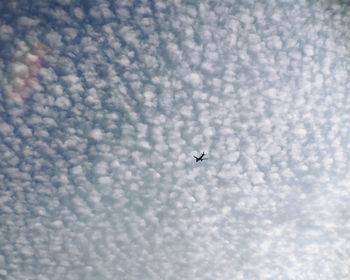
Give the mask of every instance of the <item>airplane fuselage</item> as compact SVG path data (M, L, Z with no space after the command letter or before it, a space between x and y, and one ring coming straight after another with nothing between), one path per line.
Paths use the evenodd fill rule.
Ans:
M196 162L205 160L208 158L204 158L205 153L203 152L200 157L193 156L196 160Z

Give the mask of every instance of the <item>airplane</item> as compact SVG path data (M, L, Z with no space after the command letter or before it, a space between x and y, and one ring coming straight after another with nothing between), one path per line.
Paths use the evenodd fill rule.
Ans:
M209 158L204 158L205 153L203 151L200 157L192 156L195 158L196 162L201 161L208 159Z

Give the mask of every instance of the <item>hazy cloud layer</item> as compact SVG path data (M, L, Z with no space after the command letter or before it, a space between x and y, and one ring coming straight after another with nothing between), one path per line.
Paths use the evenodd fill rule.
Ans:
M27 279L282 279L350 279L350 249L349 122L350 8L341 1L258 1L78 1L17 1L1 3L0 45L0 279L14 280ZM191 155L206 151L210 160L196 164Z

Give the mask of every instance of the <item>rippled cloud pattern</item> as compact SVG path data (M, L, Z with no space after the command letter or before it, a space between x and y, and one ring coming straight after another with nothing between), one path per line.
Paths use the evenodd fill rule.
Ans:
M232 0L214 1L156 0L40 1L15 0L0 2L0 279L22 280L179 279L203 280L262 279L350 279L350 181L349 166L350 98L350 7L347 1ZM196 163L192 156L206 151L209 160Z

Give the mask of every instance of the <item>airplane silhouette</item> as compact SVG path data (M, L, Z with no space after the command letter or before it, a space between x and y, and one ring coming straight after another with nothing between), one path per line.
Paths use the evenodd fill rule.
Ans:
M209 158L204 158L205 153L203 151L200 157L193 156L196 160L196 162L201 161L208 159Z

